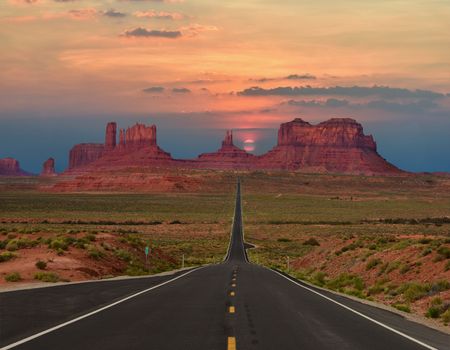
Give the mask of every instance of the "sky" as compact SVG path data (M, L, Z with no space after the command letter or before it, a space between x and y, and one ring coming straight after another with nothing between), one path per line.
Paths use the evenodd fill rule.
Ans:
M15 156L26 170L39 172L42 162L50 156L54 156L59 172L66 167L69 149L79 142L103 142L105 123L116 120L121 128L139 122L157 124L159 144L176 157L189 158L218 148L226 128L235 130L237 144L259 155L275 146L278 124L300 117L314 124L335 117L351 117L361 123L366 133L374 135L380 154L395 165L409 171L450 171L450 2L446 0L284 0L228 0L224 2L204 0L0 0L0 157ZM243 141L251 139L255 141L251 146Z

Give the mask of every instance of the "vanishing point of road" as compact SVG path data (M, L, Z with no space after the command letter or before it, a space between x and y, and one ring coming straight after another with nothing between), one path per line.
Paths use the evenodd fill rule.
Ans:
M223 263L182 271L166 276L73 284L0 293L0 349L87 349L222 350L245 350L260 349L275 350L308 349L402 350L411 349L450 349L450 336L419 324L407 320L401 316L339 295L310 286L277 272L249 262L244 245L241 200L241 187L238 181L234 218L228 251Z

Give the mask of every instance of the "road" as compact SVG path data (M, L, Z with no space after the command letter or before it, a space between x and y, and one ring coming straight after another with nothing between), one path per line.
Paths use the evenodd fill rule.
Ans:
M271 270L248 262L243 240L243 232L240 182L237 187L235 212L228 251L224 263L181 272L171 276L117 281L87 283L47 288L0 293L0 345L5 349L153 349L231 350L272 349L284 350L303 349L450 349L450 336L410 321L396 314L360 303L356 301L311 287Z

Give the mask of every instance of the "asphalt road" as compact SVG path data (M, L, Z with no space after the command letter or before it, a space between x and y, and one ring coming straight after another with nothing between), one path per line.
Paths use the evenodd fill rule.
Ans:
M313 288L268 269L249 263L244 249L240 187L238 183L235 212L229 248L223 263L163 277L71 285L12 292L0 293L0 344L3 348L32 349L190 349L194 350L255 349L281 350L300 349L450 349L450 336L407 320L396 314L369 306L347 298Z

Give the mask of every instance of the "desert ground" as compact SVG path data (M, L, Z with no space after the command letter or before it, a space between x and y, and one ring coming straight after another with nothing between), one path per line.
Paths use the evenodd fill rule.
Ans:
M433 319L444 325L450 324L450 178L431 174L384 177L309 174L281 172L229 172L200 170L182 174L182 186L176 186L177 178L159 190L156 179L168 177L162 171L142 176L140 182L145 185L145 176L152 176L151 191L122 192L119 187L109 192L56 192L50 189L59 179L34 177L0 178L0 288L50 282L62 282L109 278L114 276L151 274L181 267L183 258L185 267L220 262L225 254L229 240L236 177L241 177L243 190L244 228L246 241L255 246L248 252L252 262L281 270L316 285L360 298L380 302L406 312ZM147 245L151 250L146 262L144 250Z

